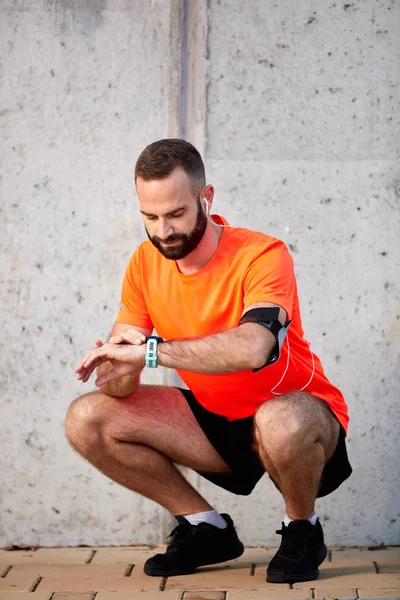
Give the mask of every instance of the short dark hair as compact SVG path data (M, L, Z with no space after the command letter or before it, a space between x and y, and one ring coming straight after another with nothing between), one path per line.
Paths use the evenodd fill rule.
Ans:
M206 184L205 171L204 164L200 154L194 146L188 142L182 139L171 138L157 141L149 145L143 150L138 159L135 168L135 184L138 177L146 181L166 178L178 167L182 168L189 178L191 182L191 190L194 196L198 196Z

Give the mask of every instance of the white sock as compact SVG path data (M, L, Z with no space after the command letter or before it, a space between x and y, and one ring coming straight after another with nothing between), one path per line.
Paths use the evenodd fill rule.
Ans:
M290 518L287 514L286 512L284 518L284 523L286 527L288 526L290 522L294 521L295 519ZM307 520L313 525L315 525L318 517L316 513L315 513Z
M197 525L201 523L208 523L220 529L225 529L227 526L227 524L223 517L215 510L210 510L212 511L200 512L186 515L182 515L189 523L193 525Z

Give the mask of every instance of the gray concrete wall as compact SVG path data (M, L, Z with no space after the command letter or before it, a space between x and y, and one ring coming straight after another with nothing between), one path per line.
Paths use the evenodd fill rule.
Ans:
M356 473L341 489L318 504L330 544L399 543L398 486L399 302L396 242L400 188L399 3L388 0L360 0L348 4L333 2L211 1L208 8L199 0L191 2L76 0L28 2L5 0L0 4L1 84L1 283L2 355L0 544L25 543L46 545L160 543L171 521L162 509L108 481L70 449L64 438L63 419L70 400L84 389L73 378L73 367L96 336L107 335L117 309L121 279L129 254L144 237L131 179L136 156L148 142L170 135L184 135L204 153L209 181L216 186L215 208L235 224L258 229L284 239L292 250L298 278L305 331L331 379L342 388L350 407L349 451ZM278 541L274 533L283 513L283 502L266 477L249 498L237 498L192 475L188 476L218 509L232 513L245 543L270 544ZM153 382L171 381L170 374L158 371Z

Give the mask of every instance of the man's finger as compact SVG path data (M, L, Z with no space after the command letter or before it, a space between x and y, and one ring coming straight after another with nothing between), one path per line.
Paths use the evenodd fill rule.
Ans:
M98 366L101 364L101 360L95 359L86 369L85 374L83 378L83 381L84 383L88 381L91 375L96 368Z
M121 341L128 343L132 345L141 345L146 341L146 337L136 334L137 333L129 334L128 331L117 336ZM113 341L115 339L114 338L110 338L110 342L114 343L118 343Z
M92 351L85 357L83 365L85 369L90 368L95 362L97 367L102 361L108 360L107 356L109 349L104 346L100 348Z
M74 370L75 373L79 373L82 370L83 366L83 362L82 360L80 364L79 362L79 364Z
M143 334L132 328L133 329L129 329L125 332L124 333L135 336L143 340L144 341L146 341L146 336Z
M109 343L115 344L119 344L123 342L123 339L122 335L116 335L118 336L113 336L109 339Z
M83 359L80 364L76 367L75 372L77 375L78 380L82 380L83 383L87 382L94 369L107 359L107 349L104 343L100 340L96 340L97 348L90 351Z
M73 371L78 374L78 379L80 379L85 370L85 367L84 369L83 364L81 364Z
M84 380L87 372L88 371L84 368L83 367L77 375L77 379L83 382L84 382Z
M96 351L96 349L88 352L84 357L75 370L75 372L78 372L82 370L85 366L85 364L94 351L95 353Z

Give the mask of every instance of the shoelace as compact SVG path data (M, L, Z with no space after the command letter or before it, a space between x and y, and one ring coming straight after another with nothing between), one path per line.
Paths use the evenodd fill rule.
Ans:
M276 533L282 535L282 541L280 549L284 555L290 558L294 558L298 557L302 550L303 552L312 532L308 526L304 527L297 525L294 527L286 527L282 522L282 529L276 531Z
M191 535L193 532L193 526L189 524L180 524L175 527L172 531L167 538L168 549L174 549L179 547L183 545Z

